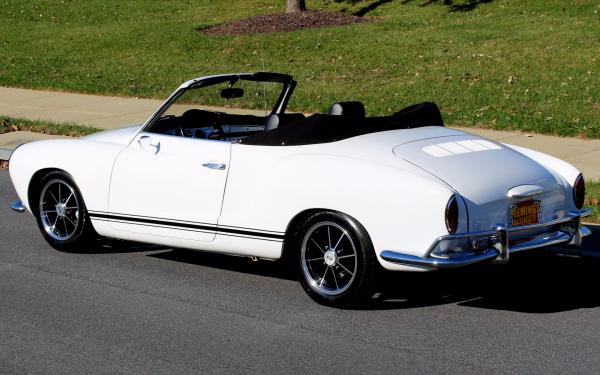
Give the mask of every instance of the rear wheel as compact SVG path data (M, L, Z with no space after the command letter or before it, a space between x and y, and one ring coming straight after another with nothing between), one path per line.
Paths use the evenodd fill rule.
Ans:
M321 304L342 307L349 307L360 303L372 295L376 268L376 260L371 241L365 229L354 219L344 214L337 212L321 212L308 217L300 228L300 243L299 262L301 277L301 284L310 297Z
M76 185L66 173L59 171L55 171L47 174L41 179L38 197L36 219L43 236L50 245L59 251L85 251L97 236L90 222L83 199Z

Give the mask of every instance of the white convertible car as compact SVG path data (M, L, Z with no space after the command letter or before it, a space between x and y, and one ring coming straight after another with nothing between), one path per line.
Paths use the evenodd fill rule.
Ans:
M83 251L100 236L274 260L284 257L293 260L304 289L316 302L344 307L372 296L375 277L382 268L400 271L424 271L488 262L505 263L510 253L559 244L578 244L590 231L579 223L584 215L584 180L577 168L550 156L444 127L437 105L430 103L417 104L385 117L366 117L361 102L335 102L328 114L305 115L285 112L296 83L289 75L270 73L246 73L203 77L183 83L144 124L70 140L53 140L28 143L15 150L10 159L10 174L20 200L11 205L16 212L30 211L36 218L41 232L50 245L62 251ZM262 108L261 115L240 108Z

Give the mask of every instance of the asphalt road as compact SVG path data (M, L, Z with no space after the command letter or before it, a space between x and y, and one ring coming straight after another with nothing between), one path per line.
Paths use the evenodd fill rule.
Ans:
M385 275L380 294L361 310L338 310L313 304L290 274L281 270L277 263L178 250L147 247L113 241L91 254L57 253L45 243L30 215L13 213L8 207L15 195L6 171L0 171L0 374L40 373L55 374L117 373L140 374L230 373L447 373L598 373L600 369L600 298L598 277L600 265L597 261L543 255L513 257L511 265L477 268L465 271L409 275ZM589 250L600 249L598 236L585 244Z

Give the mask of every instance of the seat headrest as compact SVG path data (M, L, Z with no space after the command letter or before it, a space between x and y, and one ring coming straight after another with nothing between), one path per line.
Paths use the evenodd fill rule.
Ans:
M347 102L338 102L333 104L330 109L328 113L330 115L337 115L355 117L365 117L365 109L364 105L360 102L356 101L349 101Z
M431 102L424 102L418 104L412 105L405 108L400 111L393 114L393 117L407 124L407 128L412 128L424 126L430 126L435 125L444 126L443 119L440 111L437 105Z

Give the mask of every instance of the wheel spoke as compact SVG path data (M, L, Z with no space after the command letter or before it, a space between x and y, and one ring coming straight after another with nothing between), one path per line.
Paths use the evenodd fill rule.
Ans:
M334 277L334 282L336 286L336 289L340 289L338 283L337 278L335 272L335 271L336 270L332 269L333 279Z
M319 260L324 260L324 257L316 257L318 258L306 259L306 262L311 262Z
M341 241L345 235L345 232L342 231L342 235L341 235L333 249L335 252L337 249L337 248L339 245Z
M330 226L327 226L328 236L329 249L333 248L331 246L331 239Z
M57 215L54 222L52 226L53 231L54 230L56 229L56 225L58 221L59 217L59 215Z
M325 250L322 249L315 240L311 237L311 241L317 246L319 250L321 250L322 253L325 254Z
M75 223L68 217L66 216L62 216L65 218L75 227L76 227L76 223Z
M49 189L48 192L53 199L54 199L55 203L59 203L59 202L54 195Z
M320 281L319 286L322 286L325 280L325 277L330 267L326 267L325 271Z
M61 203L61 185L63 184L59 183L58 184L58 199L59 199L58 203Z
M342 259L351 257L355 257L357 255L353 254L348 254L350 255L338 256L338 259Z
M71 193L67 199L65 200L64 204L66 205L74 194L72 191Z
M335 263L344 269L344 270L352 276L354 274L339 262Z
M56 213L56 210L47 210L42 212L44 213L42 214L47 215L49 213Z

